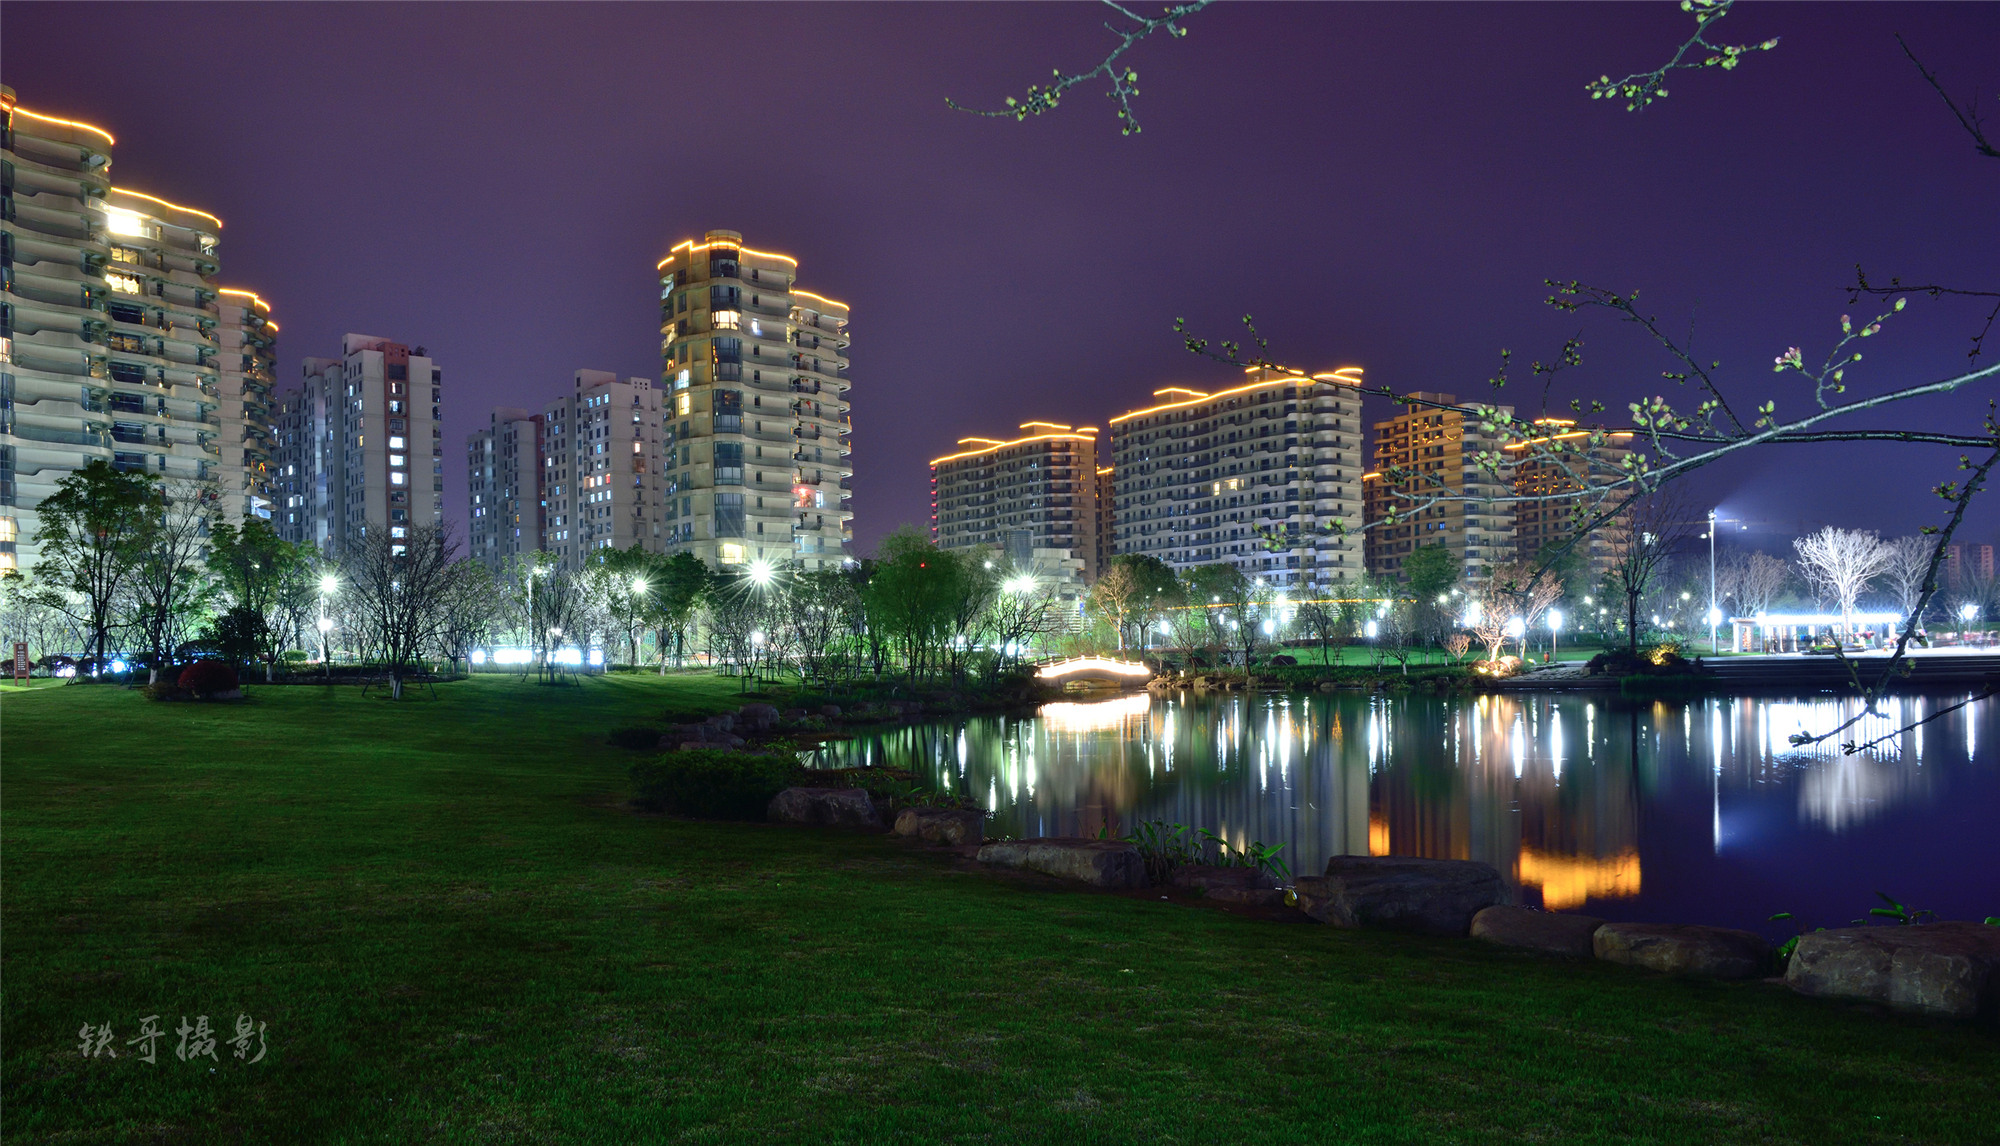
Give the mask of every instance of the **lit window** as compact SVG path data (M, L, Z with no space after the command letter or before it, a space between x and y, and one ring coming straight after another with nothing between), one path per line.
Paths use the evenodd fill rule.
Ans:
M397 557L403 556L407 551L407 547L403 545L392 545L392 556Z
M112 273L105 274L107 284L116 292L136 294L142 293L140 280L131 276Z
M388 442L389 448L394 449L401 449L405 448L405 439L400 436L390 436Z
M105 207L105 211L108 229L114 234L134 236L143 236L147 234L144 218L135 212L118 208Z
M685 392L678 394L676 408L679 415L684 416L689 415L691 411L691 395Z
M389 456L389 464L393 467L404 467L406 463L406 455L393 454Z
M392 537L397 538L403 538L407 536L407 531L406 527L398 526L393 526L390 531Z
M740 312L726 310L712 311L712 328L717 329L737 329L740 324Z
M400 485L405 484L406 476L403 472L391 472L390 477L391 484Z
M722 563L729 564L740 563L745 560L744 547L740 544L725 543L720 548L720 559Z

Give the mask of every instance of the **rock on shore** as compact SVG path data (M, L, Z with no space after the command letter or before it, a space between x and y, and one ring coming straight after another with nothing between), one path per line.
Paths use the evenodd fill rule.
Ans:
M773 798L767 810L768 819L775 822L876 831L882 830L882 819L867 791L859 788L836 789L795 787L785 789Z
M1968 922L1941 922L1921 925L1843 928L1802 935L1787 968L1786 983L1805 995L1866 1000L1921 1014L1969 1019L2000 1005L2000 927Z
M1142 857L1134 845L1121 841L1077 838L1031 838L984 844L976 855L980 862L1035 871L1101 888L1124 889L1146 887L1148 882Z
M1593 936L1594 954L1600 960L1663 972L1727 979L1762 977L1768 967L1769 947L1763 938L1748 931L1701 925L1629 923L1608 923L1597 929Z
M1502 905L1483 908L1472 919L1470 932L1473 937L1498 945L1586 959L1594 956L1593 935L1605 922L1595 917L1547 912L1523 907Z
M1346 927L1376 927L1459 938L1468 934L1474 913L1502 902L1506 892L1497 871L1489 865L1473 861L1388 857L1335 856L1329 860L1324 877L1300 877L1294 884L1301 910L1319 921Z

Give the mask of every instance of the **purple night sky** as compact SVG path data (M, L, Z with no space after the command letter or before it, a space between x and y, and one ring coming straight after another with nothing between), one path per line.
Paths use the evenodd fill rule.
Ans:
M853 305L856 535L864 551L897 523L928 521L927 461L964 435L998 435L1029 418L1101 424L1165 384L1217 385L1231 376L1180 348L1174 317L1217 339L1253 312L1281 358L1314 369L1360 363L1373 381L1484 398L1500 347L1543 359L1581 329L1586 363L1557 382L1560 396L1602 397L1622 425L1627 401L1659 389L1664 360L1631 329L1542 307L1544 276L1638 289L1749 397L1796 410L1808 397L1769 365L1789 345L1825 352L1859 261L1874 278L2000 287L2000 161L1981 157L1893 41L1898 31L1961 99L1976 90L1999 125L2000 5L1745 5L1715 29L1729 43L1783 37L1735 72L1678 76L1670 100L1639 116L1587 99L1584 82L1662 63L1693 25L1674 5L1220 5L1193 18L1187 39L1137 48L1143 135L1126 140L1095 90L1026 125L950 112L944 97L990 106L1058 67L1089 67L1106 49L1098 11L1082 5L47 5L9 1L1 66L25 107L104 125L116 135L116 181L224 217L221 284L257 290L275 305L283 382L351 330L427 345L446 371L447 516L464 524L463 438L497 405L542 406L583 366L657 377L657 259L677 239L721 227L801 259L801 285ZM1927 486L1958 477L1949 451L1803 447L1764 451L1698 475L1698 497L1786 533L1828 522L1904 533L1941 516ZM1850 379L1865 387L1942 378L1961 369L1985 310L1915 297ZM1882 419L1972 431L1992 386ZM2000 502L1989 493L1962 538L1996 541Z

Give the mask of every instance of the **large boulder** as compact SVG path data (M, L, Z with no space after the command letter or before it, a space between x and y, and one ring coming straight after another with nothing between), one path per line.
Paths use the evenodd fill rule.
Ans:
M882 829L882 820L867 790L858 788L835 789L794 787L785 789L772 799L767 811L768 818L775 822L876 831Z
M1465 936L1475 912L1503 901L1506 892L1497 871L1489 865L1473 861L1388 857L1335 856L1329 860L1324 877L1301 877L1294 883L1300 909L1316 920L1343 927L1377 927L1443 936Z
M1283 903L1284 891L1278 887L1275 878L1260 869L1249 867L1225 867L1202 864L1180 866L1174 870L1169 881L1176 886L1202 892L1205 898L1224 902L1268 906L1275 906Z
M757 733L769 732L778 725L781 713L774 706L763 703L752 703L741 706L736 713L736 730Z
M1472 917L1470 936L1498 945L1580 958L1590 958L1594 955L1593 934L1605 921L1594 917L1556 913L1515 906L1501 905L1484 908Z
M900 810L893 829L897 835L916 837L931 843L956 846L981 844L983 837L984 815L977 810L969 809L926 807L910 807Z
M1608 923L1598 928L1591 939L1596 959L1669 973L1732 979L1762 977L1769 965L1769 947L1765 940L1752 932L1704 925Z
M1901 1010L1955 1018L1972 1018L1993 1012L2000 999L2000 927L1968 922L1944 922L1911 926L1890 926L1834 929L1803 935L1793 953L1785 977L1787 984L1802 994L1874 1001Z
M1120 889L1145 887L1148 881L1142 856L1134 845L1121 841L1080 838L1031 838L984 844L976 855L980 862L1035 871L1101 888Z

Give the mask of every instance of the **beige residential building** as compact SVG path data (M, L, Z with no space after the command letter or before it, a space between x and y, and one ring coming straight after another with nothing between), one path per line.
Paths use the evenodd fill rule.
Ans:
M1210 393L1176 386L1155 391L1156 403L1111 419L1115 552L1153 555L1178 570L1223 561L1279 587L1330 586L1360 577L1364 569L1359 527L1361 515L1360 367L1350 367L1308 378L1271 372L1253 373L1245 383Z
M275 506L275 470L277 449L274 396L278 324L270 319L270 305L251 291L220 287L217 300L219 315L217 326L220 444L223 454L218 483L221 509L226 519L239 526L248 516L272 520Z
M1629 431L1603 433L1594 446L1590 439L1601 432L1578 428L1571 419L1542 418L1535 423L1547 436L1511 443L1504 448L1521 459L1513 467L1513 492L1518 499L1512 507L1516 549L1522 559L1538 558L1548 548L1566 544L1586 522L1582 517L1594 507L1563 496L1582 489L1584 481L1603 481L1621 473L1634 435ZM1606 574L1620 555L1631 532L1622 517L1591 530L1572 551L1596 577ZM1529 449L1530 445L1555 446L1560 452L1553 455ZM1538 500L1556 494L1558 500Z
M230 520L268 510L270 412L267 400L270 347L265 315L245 316L214 282L221 219L111 181L113 135L101 127L18 105L13 89L0 85L0 151L8 177L0 188L0 368L0 571L32 568L39 506L60 481L94 460L172 481L196 480L215 489Z
M990 548L1024 568L1033 564L1035 551L1062 551L1079 561L1078 572L1087 583L1098 575L1097 428L1036 421L1021 424L1022 436L1012 439L960 438L960 451L931 460L932 538L941 549Z
M571 395L545 408L543 415L544 452L542 548L562 559L569 568L581 568L594 551L640 547L657 553L665 548L664 524L668 482L661 394L649 378L620 378L606 371L578 370Z
M339 358L304 358L302 385L287 392L281 402L279 434L280 534L290 541L316 545L337 559L375 530L386 529L393 541L407 537L411 528L435 524L442 519L442 371L423 349L364 334L347 334Z
M1486 431L1461 412L1418 405L1391 419L1375 423L1374 468L1366 477L1367 569L1378 576L1400 577L1403 560L1418 547L1442 545L1450 551L1463 580L1474 583L1514 557L1514 511L1508 499L1512 491L1504 465L1498 478L1480 467L1479 457L1500 452L1508 436L1501 430ZM1408 396L1420 402L1459 404L1455 395L1415 391ZM1441 495L1451 499L1419 509L1425 499ZM1512 408L1499 408L1511 417Z
M797 260L745 246L738 232L717 230L678 244L660 262L663 397L672 464L666 468L665 551L692 553L714 566L794 562L805 568L836 567L848 559L851 542L848 306L796 286Z

